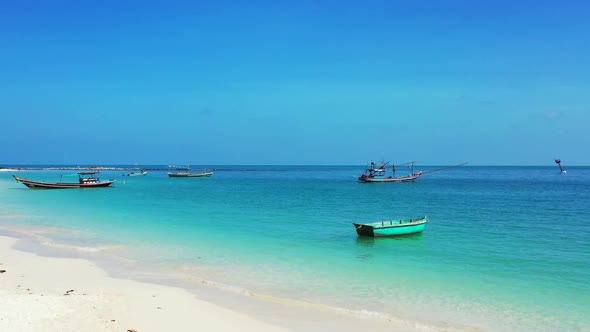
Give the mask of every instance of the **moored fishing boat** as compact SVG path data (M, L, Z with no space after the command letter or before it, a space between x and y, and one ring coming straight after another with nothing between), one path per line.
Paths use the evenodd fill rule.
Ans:
M142 170L138 172L133 172L133 171L129 173L122 175L125 176L144 176L148 174L148 172L144 170Z
M169 166L169 168L173 168L177 171L175 172L168 171L168 176L171 177L209 177L213 175L213 171L210 171L205 168L202 173L191 173L191 171L190 166L184 167L177 167Z
M467 162L456 165L448 166L432 170L414 172L414 162L410 162L397 165L392 165L393 176L386 176L387 166L390 162L382 162L380 166L371 161L370 166L367 166L364 173L358 177L359 182L364 183L387 183L412 182L424 174L429 173L436 172L447 169L465 165ZM406 166L410 169L410 174L402 176L396 176L396 167L400 166Z
M397 165L392 165L393 176L386 176L387 166L390 162L383 162L378 167L376 163L372 162L371 161L370 165L366 168L364 173L358 178L359 182L367 183L390 182L403 182L414 181L424 173L422 171L414 172L413 169L414 162L409 163L400 165L397 166L403 166L408 165L410 166L411 174L403 176L395 176L396 170L396 166Z
M210 177L214 173L210 171L206 172L208 171L201 173L168 173L168 176L171 177Z
M30 180L26 178L22 179L14 175L13 176L17 182L22 183L29 188L34 189L57 189L80 188L85 188L108 187L116 181L114 180L102 181L97 177L92 175L98 174L100 171L92 171L90 172L79 172L74 175L78 175L78 182L62 182L63 176L61 177L60 182L50 182L36 181Z
M355 227L356 231L359 236L383 237L392 236L405 235L419 233L424 231L425 225L428 221L428 217L425 216L417 219L409 219L405 220L401 219L397 220L391 220L368 223L352 223Z

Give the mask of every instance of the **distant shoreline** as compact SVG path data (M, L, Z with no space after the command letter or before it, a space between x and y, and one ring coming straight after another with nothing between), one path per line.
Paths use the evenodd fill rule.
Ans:
M178 167L169 167L165 165L150 165L146 167L128 166L61 166L41 165L37 166L33 165L9 165L7 166L0 166L0 172L37 171L58 171L62 170L73 171L134 171L138 170L153 171L169 171ZM299 171L311 170L315 171L330 167L357 167L362 170L363 165L212 165L208 166L204 165L193 165L191 169L202 169L204 168L215 171L287 171L297 167ZM505 168L521 167L522 168L554 168L554 165L466 165L462 168L477 168L482 167ZM426 170L430 168L440 167L445 165L421 165L415 167ZM590 165L586 166L582 165L570 165L566 168L579 168L590 167Z

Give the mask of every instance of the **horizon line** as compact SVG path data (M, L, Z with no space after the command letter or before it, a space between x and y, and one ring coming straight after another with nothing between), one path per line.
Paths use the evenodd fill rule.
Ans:
M43 163L32 163L28 164L6 164L0 165L0 168L47 167L89 167L94 168L120 166L132 166L136 168L142 168L141 165L136 164L116 163L95 164L97 163L82 164L64 163L59 164ZM265 166L288 166L311 167L347 166L362 166L366 164L213 164L193 164L189 164L196 167L201 166ZM514 164L505 164L501 165L497 164L477 164L469 163L460 167L544 167L556 167L555 164L550 165L548 164L528 165ZM418 164L413 167L448 166L445 164ZM152 163L148 164L143 164L143 166L164 166L168 167L176 165ZM590 165L585 165L569 164L564 167L590 167ZM399 164L393 164L397 166Z

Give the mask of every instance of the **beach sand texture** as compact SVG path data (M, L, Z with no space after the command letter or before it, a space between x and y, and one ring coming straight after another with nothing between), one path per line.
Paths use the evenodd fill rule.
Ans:
M314 308L304 308L269 302L252 306L249 300L226 303L228 307L201 300L185 289L130 280L113 278L92 262L84 259L41 256L13 248L18 239L0 235L0 318L0 331L18 332L23 331L129 331L133 332L166 331L245 331L268 332L293 331L361 331L368 327L373 331L416 331L420 329L356 316Z
M111 278L103 271L91 262L79 259L43 257L10 248L17 240L6 237L0 237L0 270L5 271L0 274L0 331L122 331L135 330L139 332L157 331L287 331L286 329L261 322L242 314L197 299L193 294L178 288Z

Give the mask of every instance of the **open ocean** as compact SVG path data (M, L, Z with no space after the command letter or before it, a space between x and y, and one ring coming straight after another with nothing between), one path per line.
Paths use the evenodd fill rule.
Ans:
M319 304L406 323L426 330L481 331L590 331L590 167L566 167L568 173L562 175L555 164L550 167L487 167L467 166L426 174L413 183L358 184L356 177L364 171L364 166L209 166L217 171L211 178L168 178L165 171L150 171L146 177L122 177L123 171L102 171L101 179L116 178L117 182L110 188L58 190L31 190L13 180L11 174L43 181L57 181L60 175L75 171L46 171L0 172L0 233L15 235L15 230L35 235L36 241L50 245L37 247L49 254L68 250L106 262L121 275L144 280L152 278L186 285L189 279L238 293L254 293L274 298ZM352 223L424 216L431 218L423 234L404 237L374 239L357 237ZM426 171L438 168L432 166L415 169Z

